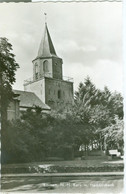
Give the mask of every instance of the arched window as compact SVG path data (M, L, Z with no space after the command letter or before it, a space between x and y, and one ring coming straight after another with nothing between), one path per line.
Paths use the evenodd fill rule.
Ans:
M48 68L48 61L46 59L43 63L43 70L44 72L48 72L49 71Z
M61 90L58 90L58 99L62 98L61 97Z
M38 65L39 64L35 63L35 76L37 80L38 78Z

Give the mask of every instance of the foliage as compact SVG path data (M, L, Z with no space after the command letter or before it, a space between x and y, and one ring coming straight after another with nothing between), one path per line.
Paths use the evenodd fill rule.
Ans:
M116 115L115 118L115 123L110 125L110 126L107 127L102 130L102 134L105 138L106 142L108 146L108 147L112 145L115 145L115 148L118 149L122 149L122 148L124 145L124 138L123 140L124 134L124 124L123 120L120 120Z
M8 126L4 132L4 137L7 137L4 140L4 146L7 150L8 156L14 156L7 159L9 163L10 162L29 162L47 160L52 157L62 158L66 160L72 159L78 155L79 146L84 145L85 149L85 153L88 154L89 146L93 148L93 144L97 142L99 148L102 148L105 141L105 139L108 146L117 144L123 147L123 104L121 95L117 93L111 93L106 86L103 91L96 88L89 78L87 78L84 83L81 83L78 90L75 95L75 104L72 110L68 112L61 113L53 111L49 114L41 113L41 109L37 106L34 113L30 108L25 112L23 112L21 117L19 120L8 123Z
M32 112L29 108L27 111L23 113L21 119L12 122L8 122L8 127L4 131L4 135L3 144L7 151L6 150L7 155L12 157L7 158L5 157L6 162L20 162L41 161L49 157L58 157L66 159L73 159L74 155L78 150L79 146L82 142L81 141L80 135L83 135L83 139L84 137L86 142L87 140L86 132L87 134L87 129L83 130L83 125L79 124L79 131L78 128L78 121L74 121L74 119L71 115L65 114L67 115L62 115L58 113L47 114L41 113L38 114L38 109L36 112Z
M4 38L0 38L0 62L1 66L0 67L0 71L2 75L3 76L4 76L5 81L11 84L13 84L15 81L15 72L19 66L16 62L14 57L16 56L11 52L12 50L12 46L8 41L8 39Z
M0 105L1 110L2 128L5 123L7 118L7 108L10 102L14 96L13 92L12 91L12 85L15 81L15 73L17 69L20 66L16 63L15 59L15 55L12 52L12 46L8 41L8 39L4 38L0 38L0 97L1 107Z
M79 87L77 92L75 92L75 100L74 113L75 117L78 117L85 127L86 125L88 130L88 131L87 135L89 139L88 142L93 141L93 138L99 142L99 146L100 144L102 149L102 145L104 142L104 138L101 138L102 134L102 130L105 128L116 125L115 115L116 116L117 116L120 121L121 122L123 118L123 99L120 93L114 92L116 93L111 93L107 87L106 88L105 86L103 91L96 88L94 84L91 81L89 77L87 77L84 82L85 83L80 83ZM114 137L114 132L113 135Z

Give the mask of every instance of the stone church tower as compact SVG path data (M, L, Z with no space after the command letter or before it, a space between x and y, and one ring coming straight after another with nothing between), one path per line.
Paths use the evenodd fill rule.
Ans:
M30 79L24 81L24 90L27 91L34 92L43 102L51 107L51 108L56 110L69 108L73 103L73 80L69 78L64 78L63 75L62 68L63 60L57 56L56 52L51 39L48 29L47 24L45 24L45 28L41 43L39 48L37 57L32 61L33 63L33 77Z

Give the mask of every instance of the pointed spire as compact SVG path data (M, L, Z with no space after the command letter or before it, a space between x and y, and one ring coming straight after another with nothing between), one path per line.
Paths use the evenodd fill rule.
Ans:
M46 57L57 56L56 52L51 39L48 29L46 21L45 22L45 29L44 34L42 38L38 52L38 57Z

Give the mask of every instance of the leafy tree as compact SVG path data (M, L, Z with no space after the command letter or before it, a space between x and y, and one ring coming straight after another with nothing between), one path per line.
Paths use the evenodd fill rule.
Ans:
M61 113L54 111L49 114L42 113L40 108L36 107L35 113L30 109L23 113L21 119L10 124L5 131L5 136L4 142L7 148L9 155L13 155L13 159L22 162L40 161L48 158L49 157L58 157L66 159L73 159L73 157L78 155L79 146L83 144L85 148L85 152L88 153L89 146L96 142L99 147L103 148L105 140L105 137L107 137L106 142L108 145L117 143L119 145L123 147L122 133L123 131L123 125L121 125L123 116L122 102L122 98L120 94L116 93L111 93L106 86L103 91L96 88L89 78L87 78L84 83L81 83L78 90L75 95L75 104L72 110L68 112ZM26 161L22 160L24 157ZM122 127L120 132L120 126Z
M124 140L123 136L124 138L124 124L123 120L120 120L118 116L115 116L114 121L115 119L115 123L105 128L101 131L102 135L103 136L105 137L105 141L106 147L110 149L110 148L113 149L117 149L123 153Z
M1 121L2 127L3 129L7 119L7 108L9 104L9 103L14 96L13 92L12 91L12 85L15 81L15 73L17 69L20 66L16 63L15 59L15 55L12 52L12 45L9 43L7 38L0 38L0 99L1 107Z
M123 99L120 93L111 93L107 87L105 87L103 91L96 88L94 84L91 81L89 77L87 77L84 82L85 83L80 83L79 87L77 92L75 92L75 97L74 116L75 114L77 118L78 116L85 127L86 125L89 133L89 135L87 132L87 137L89 138L88 142L92 141L93 143L93 136L95 141L97 138L97 141L101 147L102 148L104 142L104 138L102 138L102 134L101 133L102 129L103 129L114 124L115 124L115 115L117 115L121 120L123 117ZM83 130L82 134L85 133ZM83 135L80 136L83 137Z
M53 113L49 114L39 113L37 109L35 113L29 110L22 114L21 119L12 122L8 122L7 128L4 131L4 136L3 143L6 148L6 154L4 157L4 162L23 162L40 161L45 159L49 157L58 157L66 159L72 159L78 150L81 143L81 138L79 137L81 134L81 125L78 131L78 122L74 120L74 118L70 115L62 115L58 113ZM6 158L6 155L9 156L9 158ZM86 139L86 134L85 137Z
M112 114L117 115L119 119L123 119L124 114L123 111L123 98L120 93L115 92L115 93L112 94L112 97L113 107L111 111L112 111Z

